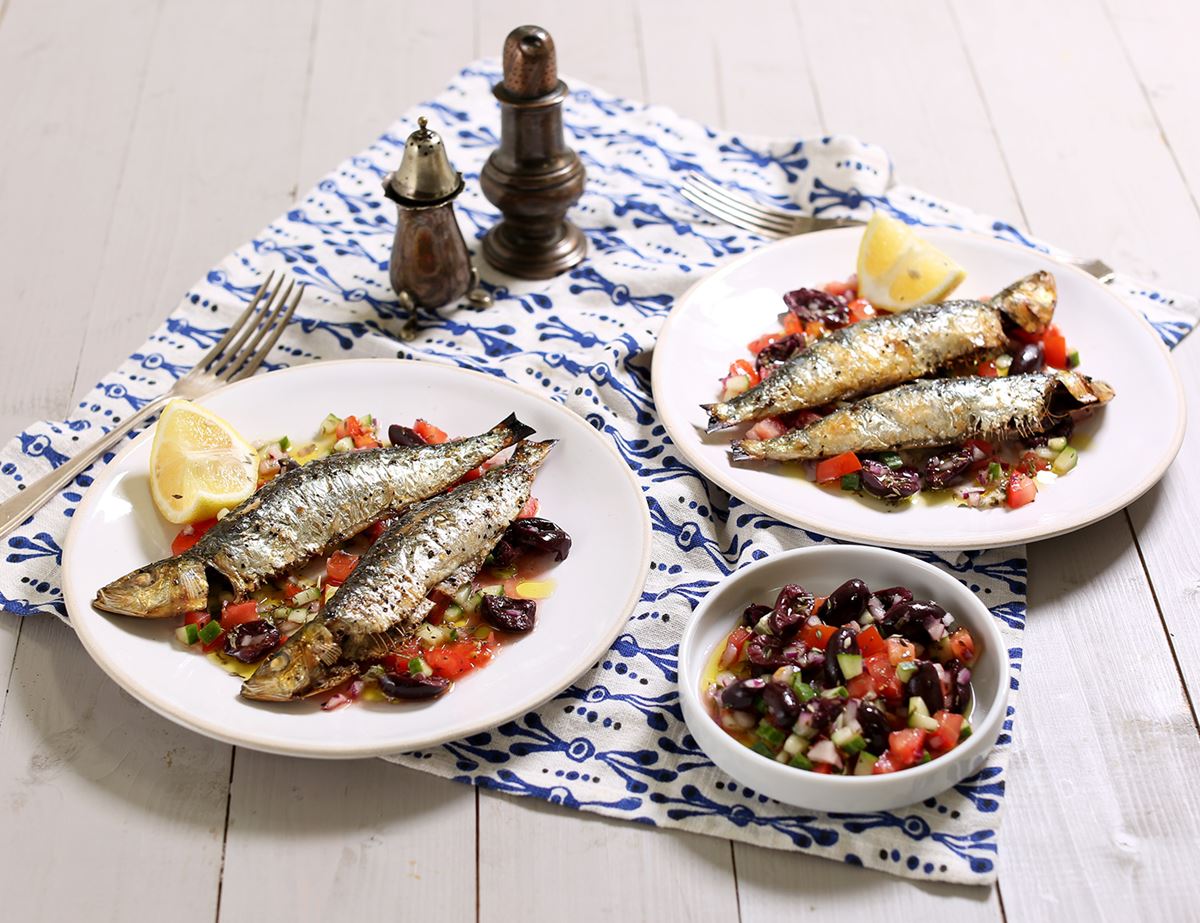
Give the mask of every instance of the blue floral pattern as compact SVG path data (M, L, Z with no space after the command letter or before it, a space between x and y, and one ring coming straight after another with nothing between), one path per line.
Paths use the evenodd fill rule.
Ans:
M0 494L9 494L67 459L79 445L164 391L208 349L247 302L268 270L283 268L310 285L310 293L270 361L275 368L335 357L408 357L448 363L518 382L576 411L609 439L641 480L654 526L654 558L641 599L625 630L592 670L542 708L484 733L425 752L395 756L394 761L469 783L647 824L668 826L806 852L911 877L985 884L995 879L996 833L1015 714L1011 707L996 749L983 770L936 798L899 811L862 814L799 813L727 778L701 752L682 721L676 684L678 638L689 615L710 587L737 568L780 550L831 540L771 519L708 483L680 458L659 422L649 384L650 355L658 328L681 291L712 268L763 243L753 235L714 223L680 196L677 186L694 169L774 204L820 214L864 216L877 207L912 223L966 228L1055 253L1010 226L894 182L885 151L847 136L772 141L713 131L662 109L620 100L593 88L575 86L564 113L568 136L588 167L588 187L573 215L591 243L589 260L561 278L535 283L514 281L481 267L497 304L482 313L461 305L419 312L417 337L409 343L398 338L404 319L386 278L394 215L379 182L397 164L418 112L432 115L469 183L457 210L469 240L477 242L497 216L478 191L478 172L495 142L499 116L489 87L499 77L494 62L466 68L438 99L420 107L323 179L304 199L206 275L141 348L86 396L66 422L35 422L0 451ZM0 608L19 616L50 612L66 619L59 579L62 537L91 475L86 473L4 542ZM986 599L1008 643L1014 692L1018 688L1025 617L1025 559L1020 548L950 556L918 554L944 568ZM1196 301L1118 278L1113 286L1147 315L1169 344L1177 343L1194 325Z

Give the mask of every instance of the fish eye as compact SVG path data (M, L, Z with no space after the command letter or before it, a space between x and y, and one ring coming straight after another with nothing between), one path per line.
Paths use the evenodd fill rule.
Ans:
M288 667L291 662L291 655L286 651L281 651L270 659L267 665L270 671L274 673L279 673Z

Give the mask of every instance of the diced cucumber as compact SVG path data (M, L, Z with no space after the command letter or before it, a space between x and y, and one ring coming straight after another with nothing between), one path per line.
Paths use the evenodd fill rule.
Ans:
M503 595L503 585L490 585L485 587L481 588L480 593L484 595L496 596Z
M199 637L199 630L195 624L188 624L182 626L176 630L175 634L178 640L187 647L196 643Z
M783 749L789 756L793 756L799 753L804 753L809 749L811 742L807 739L795 733L791 733L784 742Z
M856 472L843 475L841 478L841 488L843 491L856 492L861 489L861 476Z
M418 629L416 634L419 641L430 646L437 646L445 641L447 632L442 626L431 625L427 623L423 623Z
M988 464L988 481L997 482L1002 478L1002 470L1001 465L997 462L994 461Z
M793 755L788 764L790 766L807 770L812 770L814 766L811 760L804 753L798 753Z
M881 462L891 469L896 470L904 466L903 460L899 454L892 452L884 452L879 457Z
M970 737L973 732L973 730L969 722L964 721L960 729L959 738L960 742Z
M931 716L923 699L917 696L909 698L908 713L908 726L923 729L927 731L934 731L938 729L938 721Z
M865 749L865 741L861 734L849 727L842 727L835 730L831 736L833 743L840 749L849 754L855 754Z
M347 436L339 439L335 442L332 448L333 452L338 453L348 453L354 449L354 442L352 437Z
M816 690L809 684L802 679L801 675L798 672L793 678L792 687L795 692L802 702L806 702L814 698L817 694Z
M844 678L848 680L856 677L863 672L863 659L861 655L857 654L839 653L837 657L838 664L843 674Z
M753 751L769 758L774 759L776 754L770 747L760 740L757 740L750 746Z
M770 746L776 751L782 746L786 738L786 733L768 722L764 720L758 724L756 731L756 736Z
M320 429L323 434L331 434L335 432L338 427L342 422L341 418L330 412L322 422Z
M374 424L374 418L370 413L359 418L361 426L365 429L371 428Z
M875 763L879 760L876 756L864 751L859 753L853 773L855 775L872 775Z
M303 590L292 598L292 607L301 607L306 606L310 603L318 600L320 596L320 592L319 588L314 586Z
M1054 472L1059 475L1064 475L1075 467L1078 461L1078 453L1075 448L1068 446L1059 453L1052 463L1051 467Z
M463 615L464 611L462 607L456 604L451 604L446 607L444 615L446 619L453 621L460 619Z
M916 662L909 660L902 660L896 667L897 678L903 683L907 683L917 669Z
M812 761L827 763L835 767L839 768L843 765L841 756L830 739L825 739L820 741L811 748L806 755Z
M1080 355L1078 350L1073 350L1067 354L1067 366L1070 370L1078 367L1080 363Z
M1065 437L1053 437L1047 440L1047 447L1057 452L1060 452L1067 447L1068 442Z
M843 684L833 688L821 691L820 696L827 699L840 698L849 698L848 690Z
M325 587L324 596L324 601L327 603L336 593L339 587L330 585Z
M433 671L425 661L420 657L412 657L407 664L408 672L412 675L431 675Z
M762 635L769 635L773 633L769 624L771 613L768 614L761 617L752 629L754 633Z
M279 446L283 451L287 451L291 446L291 441L289 436L283 436L279 441Z
M222 634L222 629L218 621L210 621L198 629L198 640L205 644L209 644Z

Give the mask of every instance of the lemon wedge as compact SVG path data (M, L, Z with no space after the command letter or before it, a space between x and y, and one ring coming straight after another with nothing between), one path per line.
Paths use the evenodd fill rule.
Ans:
M916 235L911 227L898 220L876 211L872 216L864 231L859 250L857 267L859 295L878 307L892 311L903 311L915 306L944 300L961 282L965 276L964 269L938 249Z
M191 523L214 517L224 508L232 508L252 494L257 486L259 460L255 449L240 436L230 424L207 409L185 400L172 400L164 409L156 427L150 456L150 487L154 504L165 519L176 524Z

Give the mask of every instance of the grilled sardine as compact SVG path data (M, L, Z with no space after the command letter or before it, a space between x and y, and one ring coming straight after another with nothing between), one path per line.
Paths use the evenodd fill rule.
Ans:
M283 701L310 696L332 688L358 672L357 661L380 658L413 633L428 610L427 595L440 585L450 590L471 580L489 553L528 500L535 475L554 443L521 443L508 463L409 510L365 553L347 579L330 600L323 617L299 630L242 685L243 697L268 701Z
M773 371L764 381L729 401L704 406L709 412L708 432L784 413L811 408L883 390L927 375L961 359L1001 348L1007 342L1006 325L1037 334L1049 326L1056 303L1056 287L1052 274L1039 271L1011 285L988 302L957 300L915 308L905 313L884 315L840 329L818 340Z
M438 445L371 449L330 456L279 475L224 517L184 554L147 565L99 589L94 605L110 612L146 618L160 618L206 608L210 584L214 575L230 585L237 598L246 595L270 579L296 567L342 543L385 515L395 513L446 489L501 450L534 432L513 415L486 433Z
M853 403L805 426L768 440L743 440L732 445L734 459L808 460L834 456L847 452L877 452L916 448L931 448L960 443L968 439L998 440L1023 437L1044 431L1057 420L1084 409L1105 404L1115 393L1108 384L1073 372L1019 375L1001 378L967 377L932 379L908 383Z

